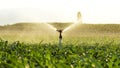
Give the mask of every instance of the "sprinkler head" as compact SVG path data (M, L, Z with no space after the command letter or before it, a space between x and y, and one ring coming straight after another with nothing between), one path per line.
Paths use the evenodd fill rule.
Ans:
M62 33L63 30L55 30L57 31L61 33Z
M64 30L56 30L60 33L59 38L62 39L62 31Z

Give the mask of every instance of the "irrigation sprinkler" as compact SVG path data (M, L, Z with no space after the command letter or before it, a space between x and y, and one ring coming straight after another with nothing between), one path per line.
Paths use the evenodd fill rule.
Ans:
M51 22L53 23L48 23L50 26L51 27L57 31L58 33L59 31L59 47L62 48L62 34L65 30L66 31L72 27L73 26L70 26L74 24L75 26L75 22L68 22L70 23L66 22ZM77 23L82 23L81 18L81 13L79 11L77 14Z
M64 30L57 30L59 33L59 47L62 48L62 31Z
M62 48L62 33L70 28L70 26L74 23L64 23L59 22L55 23L48 23L50 26L51 27L57 31L58 33L59 31L59 48Z

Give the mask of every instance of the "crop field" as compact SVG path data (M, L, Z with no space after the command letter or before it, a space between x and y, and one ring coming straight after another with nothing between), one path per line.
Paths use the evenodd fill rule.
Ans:
M91 25L87 24L76 26L70 30L67 31L63 33L63 36L62 47L59 47L58 40L58 33L54 31L49 28L45 28L39 25L34 25L35 27L31 27L33 24L32 25L28 24L16 24L14 25L0 26L0 68L120 68L120 25ZM36 27L38 26L40 26L40 27Z
M101 43L93 42L95 43L85 43L75 44L73 41L73 44L69 43L64 43L61 49L56 43L42 43L42 42L38 44L30 43L22 43L18 41L17 41L13 43L9 44L8 41L0 40L0 68L64 68L62 67L69 68L119 68L120 66L120 43L116 43L115 41L108 41Z

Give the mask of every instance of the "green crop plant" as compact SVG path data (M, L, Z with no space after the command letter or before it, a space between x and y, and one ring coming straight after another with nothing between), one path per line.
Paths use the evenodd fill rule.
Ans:
M24 43L17 41L13 43L9 43L8 41L0 40L0 68L64 68L62 67L67 68L119 68L120 66L120 45L119 43L115 43L115 41L111 41L102 43L93 42L95 43L81 43L77 44L73 43L69 44L70 43L64 43L62 49L59 49L59 48L58 44L54 43L53 44L47 43L31 44L33 43Z

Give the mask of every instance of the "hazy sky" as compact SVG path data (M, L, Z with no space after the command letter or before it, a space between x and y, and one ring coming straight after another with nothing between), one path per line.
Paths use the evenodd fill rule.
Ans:
M120 25L120 0L0 0L0 25L7 24L15 23L20 22L42 22L63 21L75 21L77 20L76 15L78 11L80 11L82 15L83 24L84 23L115 23L119 23Z

